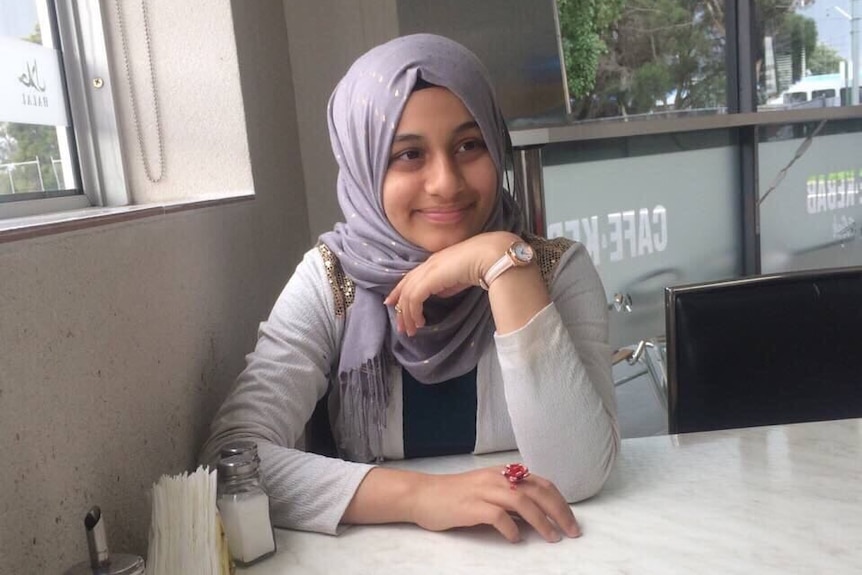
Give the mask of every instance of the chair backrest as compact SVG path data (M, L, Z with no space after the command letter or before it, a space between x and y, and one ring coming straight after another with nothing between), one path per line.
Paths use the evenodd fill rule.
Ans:
M750 278L666 288L665 299L668 371L668 427L670 433L675 433L856 417L862 416L862 267L857 267L759 276Z

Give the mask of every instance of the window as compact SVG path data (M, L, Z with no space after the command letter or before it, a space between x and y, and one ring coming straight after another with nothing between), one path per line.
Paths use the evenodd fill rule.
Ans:
M0 187L0 201L37 197L77 192L79 187L66 92L61 71L61 54L55 47L56 20L46 4L29 1L12 3L5 0L2 4L2 58L3 105L0 109Z
M761 195L760 220L763 272L770 273L820 268L862 265L862 167L857 148L862 130L862 121L857 119L826 122L766 125L759 128L760 150L758 157Z
M678 115L682 113L716 113L726 108L725 31L724 3L720 1L642 0L596 0L589 2L574 0L557 0L562 45L574 119L578 120L639 115Z
M30 215L97 205L120 205L126 203L117 135L100 11L97 0L0 0L0 165L0 218Z
M852 54L853 50L858 50L858 39L854 43L852 22L861 16L852 14L859 4L858 0L831 0L827 2L816 2L812 0L801 0L790 2L771 0L755 0L755 28L758 35L754 41L760 46L755 56L757 79L758 106L760 110L781 110L802 108L844 106L857 103L848 101L847 96L854 84L854 62L859 62L858 55ZM857 90L860 73L858 65L855 71Z

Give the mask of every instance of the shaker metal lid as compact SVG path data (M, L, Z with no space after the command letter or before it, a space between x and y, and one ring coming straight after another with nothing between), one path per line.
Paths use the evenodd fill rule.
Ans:
M249 452L253 453L255 459L259 459L256 442L249 440L240 440L228 444L222 447L220 451L220 457L224 458Z
M259 459L256 458L256 454L249 452L239 454L221 458L218 464L218 478L225 479L235 478L253 474L257 472L259 467Z

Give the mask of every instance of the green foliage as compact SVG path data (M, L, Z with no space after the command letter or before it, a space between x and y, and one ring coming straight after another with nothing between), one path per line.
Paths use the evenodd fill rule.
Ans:
M62 182L59 182L52 163L52 159L61 159L57 138L56 127L15 123L0 124L0 164L15 164L37 160L41 174L41 182L36 165L23 165L13 168L14 185L17 192L24 192L60 189ZM8 172L4 169L0 174L0 193L12 193Z
M725 0L556 0L559 11L563 50L574 117L579 119L658 112L662 110L707 109L726 106L725 38ZM812 73L830 73L838 70L837 55L817 45L817 30L815 21L794 12L800 4L786 0L753 0L756 69L763 80L765 55L762 38L770 36L776 55L791 55L792 78L786 78L786 82L799 80L809 69Z
M624 0L557 0L560 22L563 50L569 91L572 98L582 98L589 95L595 87L599 56L608 50L603 37L611 25L619 16Z
M815 20L793 13L788 13L779 32L780 36L789 37L792 60L792 81L797 81L806 74L803 68L803 50L806 55L812 54L817 46L817 29Z
M843 60L837 51L831 48L822 44L818 44L807 58L807 67L811 74L818 75L836 73L840 72L840 64Z
M672 90L674 86L670 68L662 62L647 62L635 71L631 91L631 102L633 108L641 110L651 110L657 99L661 99Z
M617 20L610 26L605 38L611 48L600 58L595 93L588 99L581 101L578 118L647 113L666 107L672 109L718 107L725 102L724 43L724 4L722 0L625 0Z

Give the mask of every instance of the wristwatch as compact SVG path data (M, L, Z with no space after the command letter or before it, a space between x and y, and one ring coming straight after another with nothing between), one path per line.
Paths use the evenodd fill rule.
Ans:
M532 262L535 254L533 249L530 244L521 240L512 243L503 256L490 267L483 277L479 279L479 284L483 289L488 290L492 282L506 271L513 267L522 267L526 266Z

